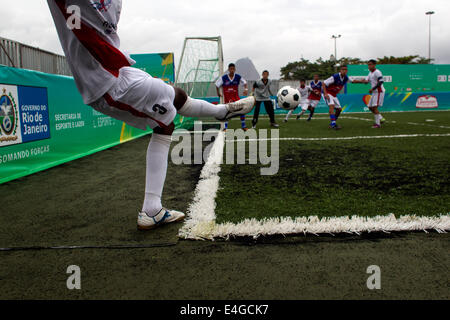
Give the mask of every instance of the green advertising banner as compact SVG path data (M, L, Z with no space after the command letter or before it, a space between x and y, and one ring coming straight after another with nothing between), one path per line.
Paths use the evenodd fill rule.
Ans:
M71 77L48 74L32 71L0 66L0 184L85 156L151 133L151 130L144 131L128 126L122 122L106 116L83 104L82 99ZM194 120L177 116L175 123L178 128L192 128ZM160 56L159 61L159 65L163 64Z
M384 86L387 92L392 93L427 92L450 92L450 65L436 65L431 64L427 65L378 65L377 68L383 73L385 80ZM349 77L366 77L369 72L367 65L349 65ZM357 84L348 84L347 93L351 94L368 93L368 86Z
M168 83L175 83L175 78L174 53L161 53L159 54L137 54L131 55L131 58L136 61L135 67L140 69L146 72L155 77L159 78Z

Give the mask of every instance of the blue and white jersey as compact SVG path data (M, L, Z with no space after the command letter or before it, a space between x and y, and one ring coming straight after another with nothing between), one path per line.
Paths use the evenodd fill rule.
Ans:
M339 73L337 73L325 81L325 86L326 84L328 94L329 94L335 97L339 94L347 83L351 81L347 75L343 76Z
M316 100L320 101L321 99L323 87L323 85L321 81L318 81L317 83L313 81L312 80L310 84L311 92L308 98L310 100Z

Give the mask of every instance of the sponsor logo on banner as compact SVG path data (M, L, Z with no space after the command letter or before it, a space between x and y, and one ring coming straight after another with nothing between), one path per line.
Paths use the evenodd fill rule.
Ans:
M364 96L363 97L363 101L367 107L368 106L369 106L370 101L372 97L372 95L366 95Z
M431 95L424 95L419 97L416 104L416 108L431 109L438 108L439 106L438 101L436 97Z
M18 98L17 95L17 87L13 86L8 86L4 85L0 87L1 92L0 101L0 146L3 146L21 143L22 141L20 126L20 118L19 111L17 105Z
M47 92L46 88L42 88L21 86L4 85L0 84L0 147L19 144L32 141L36 141L50 138L50 129Z

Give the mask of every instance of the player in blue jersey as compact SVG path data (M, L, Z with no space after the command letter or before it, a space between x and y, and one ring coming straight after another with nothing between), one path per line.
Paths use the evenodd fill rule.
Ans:
M314 115L316 107L318 106L322 97L322 88L323 84L320 80L319 75L315 73L314 78L313 82L312 80L309 86L310 90L310 94L308 98L309 104L308 109L310 112L310 114L307 120L308 122L311 121ZM298 119L301 117L299 116L296 118Z
M348 71L348 67L346 65L342 65L339 73L335 74L329 78L324 82L322 87L324 96L326 102L329 107L330 121L331 119L330 128L336 130L342 129L337 123L337 121L342 111L342 107L339 100L337 96L348 83L365 83L361 80L352 80L347 76Z
M247 96L248 94L248 85L245 79L240 75L236 73L236 68L235 64L231 63L228 68L228 73L224 75L217 80L216 85L217 93L219 97L223 97L225 103L232 103L240 100L239 91L239 86L242 85L244 86L244 95ZM246 125L246 119L245 115L241 115L241 120L242 130L247 131L248 129ZM228 122L225 122L225 131L228 127ZM223 95L220 90L222 87Z

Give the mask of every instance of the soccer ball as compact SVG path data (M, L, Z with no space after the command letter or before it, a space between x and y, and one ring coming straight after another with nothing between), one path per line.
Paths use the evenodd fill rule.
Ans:
M278 105L282 108L286 110L293 110L297 108L300 102L300 93L298 90L288 86L287 86L280 89L277 95L278 101Z

